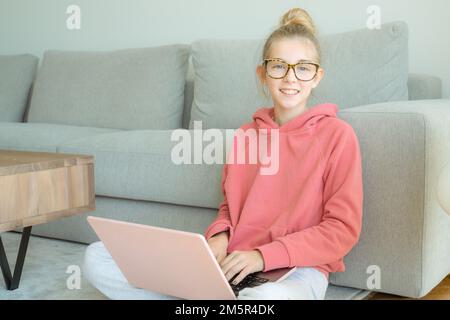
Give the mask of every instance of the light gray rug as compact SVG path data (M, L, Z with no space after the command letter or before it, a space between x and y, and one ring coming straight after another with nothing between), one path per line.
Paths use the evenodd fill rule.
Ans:
M82 275L78 283L76 276L81 268L86 245L78 243L35 236L31 235L19 288L12 291L6 290L2 276L0 280L0 300L22 299L31 300L66 300L70 299L77 300L103 300L107 298L87 282ZM368 295L369 291L329 285L326 296L326 300L341 300L362 299ZM1 234L12 272L20 243L21 233L7 232Z

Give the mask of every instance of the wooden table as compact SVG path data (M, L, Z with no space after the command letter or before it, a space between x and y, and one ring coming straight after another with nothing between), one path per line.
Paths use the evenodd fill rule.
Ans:
M31 152L4 150L0 150L0 232L10 231L19 228L24 228L23 230L13 276L12 277L3 244L0 236L0 265L7 289L12 290L18 288L27 249L32 226L52 221L77 214L95 210L94 165L93 156L55 153Z

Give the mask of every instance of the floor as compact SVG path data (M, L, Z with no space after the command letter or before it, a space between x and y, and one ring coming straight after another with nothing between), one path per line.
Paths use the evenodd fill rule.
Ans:
M84 299L101 300L108 299L94 288L81 276L79 285L74 288L70 288L71 276L75 274L82 261L85 245L71 242L31 236L20 287L17 291L6 291L2 280L0 277L0 300L17 299ZM343 299L348 300L413 300L409 298L381 293L377 293L330 285L327 291L326 299L333 300ZM435 288L420 300L450 300L450 274ZM20 241L20 234L9 232L1 234L12 268Z
M372 292L364 299L369 300L450 300L450 274L444 280L427 295L419 299L415 299L407 298L399 296Z

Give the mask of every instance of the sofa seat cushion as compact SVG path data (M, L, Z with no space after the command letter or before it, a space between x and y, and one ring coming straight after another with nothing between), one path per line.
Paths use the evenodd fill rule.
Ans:
M0 149L21 150L32 151L53 152L57 152L57 145L67 140L78 138L86 138L100 134L118 131L117 129L109 129L85 127L72 126L38 123L20 123L0 122Z
M133 130L117 132L64 142L59 145L59 152L89 154L95 156L95 176L96 194L104 196L169 203L210 208L217 208L223 199L220 186L223 163L223 158L221 164L175 164L171 158L172 148L180 143L179 140L171 141L172 130ZM179 129L187 132L187 129Z

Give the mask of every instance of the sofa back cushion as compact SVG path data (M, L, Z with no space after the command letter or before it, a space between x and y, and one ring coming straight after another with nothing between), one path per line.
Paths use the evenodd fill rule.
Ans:
M308 106L329 102L337 104L342 109L367 104L408 99L408 28L405 22L390 22L375 30L363 29L318 37L322 50L322 66L325 71L325 75L318 87L314 89L308 101ZM193 128L193 120L202 120L202 128L237 128L244 123L249 122L254 111L263 106L273 106L271 99L266 99L260 92L257 85L256 66L261 63L262 48L265 40L219 40L205 39L194 42L191 47L194 72L194 95L189 128Z
M28 118L28 122L42 122L83 126L124 129L173 129L181 127L184 97L184 88L189 56L189 45L178 44L151 48L137 48L105 52L46 51L38 73L31 100Z
M38 58L29 54L23 54L19 55L0 55L0 122L22 122L26 108L29 94L35 75L38 63Z

